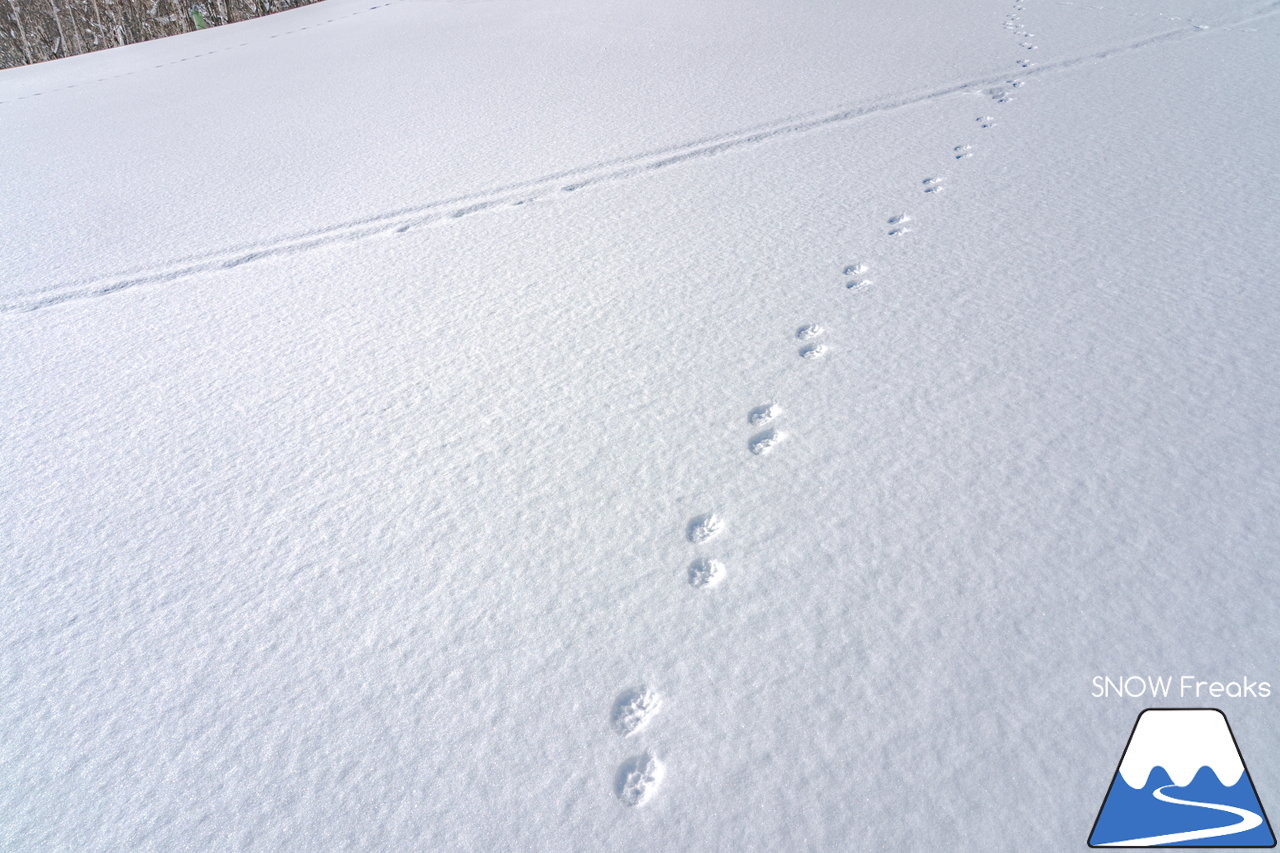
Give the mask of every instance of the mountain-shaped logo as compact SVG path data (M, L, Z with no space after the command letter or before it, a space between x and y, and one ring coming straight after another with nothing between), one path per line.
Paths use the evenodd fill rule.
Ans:
M1139 715L1089 838L1089 847L1191 847L1268 848L1277 846L1275 838L1225 715L1217 709L1146 709Z

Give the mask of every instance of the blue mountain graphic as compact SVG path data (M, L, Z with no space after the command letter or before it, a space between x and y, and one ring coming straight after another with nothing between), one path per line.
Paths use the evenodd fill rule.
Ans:
M1174 799L1241 808L1264 818L1261 824L1244 832L1228 833L1218 837L1161 844L1170 847L1273 847L1276 842L1247 772L1232 786L1224 786L1209 766L1200 767L1189 786L1173 786L1169 773L1158 765L1151 772L1145 786L1139 789L1131 788L1120 774L1116 774L1089 841L1089 845L1104 845L1136 839L1230 826L1241 820L1232 814L1203 807L1165 802L1156 797L1156 790Z

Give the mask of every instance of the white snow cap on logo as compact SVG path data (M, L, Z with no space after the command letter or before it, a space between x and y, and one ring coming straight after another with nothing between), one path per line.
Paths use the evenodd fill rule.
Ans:
M1183 786L1190 784L1200 767L1209 766L1224 786L1234 786L1244 773L1244 766L1224 716L1216 709L1174 710L1155 709L1142 712L1121 763L1119 772L1131 788L1144 788L1153 767L1160 766L1167 771L1174 785Z

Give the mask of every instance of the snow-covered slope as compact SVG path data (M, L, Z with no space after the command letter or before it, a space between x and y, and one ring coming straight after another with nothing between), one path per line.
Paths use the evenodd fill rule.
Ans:
M1276 160L1278 7L1243 2L923 3L394 2L377 7L330 0L306 9L193 35L1 74L0 553L1 646L0 847L18 849L1049 850L1082 846L1140 701L1091 699L1091 675L1176 672L1275 679L1273 573L1280 550ZM1280 781L1280 738L1267 700L1238 700L1227 709L1263 802Z

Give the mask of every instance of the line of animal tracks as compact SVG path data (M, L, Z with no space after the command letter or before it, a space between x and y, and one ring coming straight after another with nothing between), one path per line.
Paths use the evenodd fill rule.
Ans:
M920 192L921 215L906 211L885 214L880 232L865 235L867 245L876 240L909 240L923 222L938 222L945 214L944 192L948 187L946 168L964 168L969 160L982 152L981 135L999 127L998 115L984 113L976 115L968 126L949 129L952 138L937 148L938 172L925 176L902 176ZM716 507L687 521L684 536L696 554L684 573L693 594L711 594L733 570L715 555L715 541L731 527L731 521ZM1028 56L1039 47L1037 35L1022 21L1027 0L1016 0L1002 24L1016 42L1010 45L1009 73L989 82L979 91L993 113L1013 101L1026 85L1026 77L1039 66ZM654 798L668 770L662 751L652 748L626 758L616 771L614 793L623 806L640 807ZM786 413L786 401L769 399L747 412L742 420L748 457L766 457L782 448L788 435L782 428ZM791 330L779 329L779 359L787 358L784 335L789 338L800 369L819 369L819 363L839 348L838 325L827 325L824 317ZM663 704L659 686L641 685L627 688L614 700L612 715L614 729L624 738L630 738L646 729ZM870 264L860 256L836 261L829 281L815 282L815 286L844 288L853 300L875 285ZM855 325L859 314L856 303L842 322ZM803 425L789 424L788 429L802 429ZM839 330L852 335L856 328Z
M930 89L869 100L818 113L794 116L625 158L591 164L522 181L419 204L272 239L179 258L165 264L58 283L13 296L0 303L0 313L13 314L47 308L72 301L114 294L142 285L171 283L200 274L372 237L393 237L424 226L459 221L475 215L557 198L595 185L631 179L693 160L857 120L914 105L978 91L1006 92L1009 86L1008 75L1000 72L944 84ZM1040 65L1023 56L1015 63L1023 79L1099 62L1125 53L1194 36L1210 27L1184 22L1172 30ZM1246 14L1214 26L1235 26L1280 12L1279 0ZM1028 51L1037 48L1031 36L1020 36L1019 50ZM965 157L972 149L957 146L952 154Z

